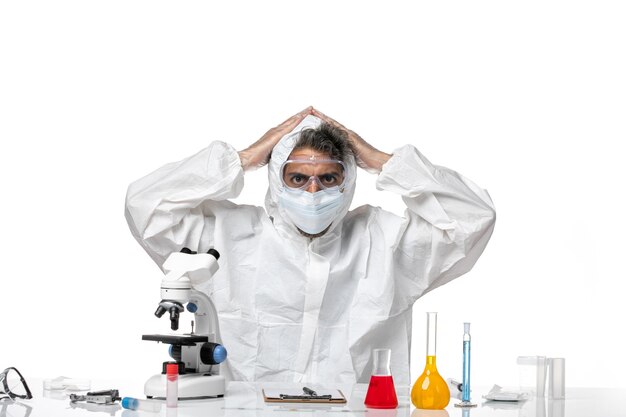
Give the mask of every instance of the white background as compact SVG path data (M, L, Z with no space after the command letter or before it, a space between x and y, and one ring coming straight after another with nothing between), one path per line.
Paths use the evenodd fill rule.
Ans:
M413 380L421 373L425 354L425 311L439 311L438 365L443 376L461 378L462 321L472 321L474 385L514 385L518 382L517 355L543 355L567 358L567 385L625 387L623 353L625 305L623 291L625 248L624 152L626 98L626 6L620 1L545 1L337 2L249 1L211 2L115 1L8 1L0 3L0 284L1 309L0 368L14 365L27 375L98 378L122 376L143 379L159 371L166 347L140 339L143 333L168 331L168 323L153 316L159 297L160 272L130 235L122 211L127 184L168 162L189 156L218 138L243 149L276 124L310 104L316 106L386 152L412 142L434 163L453 168L489 190L499 212L495 232L483 256L470 273L417 301L414 309ZM374 189L375 177L361 171L354 207L368 202L402 214L401 199ZM249 174L239 202L262 205L266 184L265 169Z

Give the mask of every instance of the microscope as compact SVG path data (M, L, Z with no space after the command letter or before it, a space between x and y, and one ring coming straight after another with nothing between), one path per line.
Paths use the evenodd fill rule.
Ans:
M178 330L180 314L186 309L194 315L195 319L192 323L191 334L177 335L143 335L142 340L155 341L170 344L169 354L176 362L164 362L162 372L149 378L145 384L144 391L147 398L165 399L166 395L166 368L168 363L177 363L179 368L178 387L179 399L194 399L216 397L223 397L225 390L225 377L219 374L219 364L226 359L227 351L221 344L217 312L210 298L203 292L196 289L197 286L209 280L219 268L217 261L220 255L214 248L205 253L198 254L184 247L180 252L172 253L163 265L166 274L161 283L161 300L155 314L159 318L168 313L172 331ZM196 332L194 333L193 324L195 320Z

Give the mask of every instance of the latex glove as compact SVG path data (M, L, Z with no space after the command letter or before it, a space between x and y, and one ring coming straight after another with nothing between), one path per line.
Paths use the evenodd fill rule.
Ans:
M310 106L286 120L282 123L270 129L257 141L244 150L238 152L244 171L253 170L262 167L268 163L271 153L274 147L284 135L292 131L306 116L310 114L313 108Z
M318 117L329 124L343 130L348 134L348 138L356 159L357 165L363 169L371 173L380 173L384 164L388 161L391 155L383 152L377 149L368 143L353 131L345 127L338 122L315 109L312 109L312 114Z

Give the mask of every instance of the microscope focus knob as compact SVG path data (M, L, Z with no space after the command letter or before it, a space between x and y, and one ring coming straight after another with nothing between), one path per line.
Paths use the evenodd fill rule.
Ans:
M204 364L211 365L215 365L220 363L224 361L227 356L227 352L224 346L220 344L209 342L202 344L200 352L200 358Z

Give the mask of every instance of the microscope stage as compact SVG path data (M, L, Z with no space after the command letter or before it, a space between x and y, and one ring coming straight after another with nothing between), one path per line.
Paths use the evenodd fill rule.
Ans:
M192 346L198 343L204 342L208 342L208 336L190 335L154 335L142 335L142 340L155 341L175 345Z

